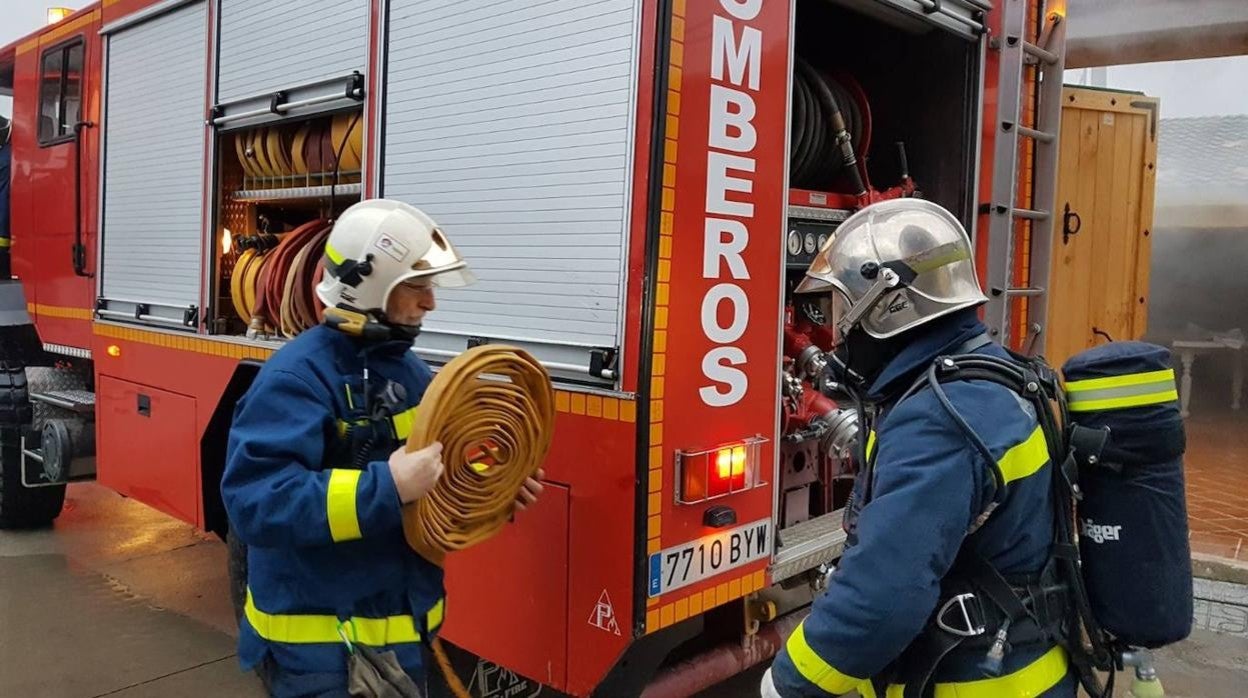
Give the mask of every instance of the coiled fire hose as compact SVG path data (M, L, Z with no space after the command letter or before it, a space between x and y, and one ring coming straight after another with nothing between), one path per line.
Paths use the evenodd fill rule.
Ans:
M795 187L813 189L831 189L839 176L846 177L852 194L864 194L866 189L859 171L856 150L865 150L864 129L869 130L870 115L862 113L848 88L827 71L817 69L799 56L796 61L793 89L793 118L791 128L791 179Z
M411 452L441 441L445 471L432 490L418 501L403 508L403 521L405 538L416 552L441 567L448 552L468 548L495 535L512 518L515 502L526 480L535 474L546 457L552 439L555 415L554 394L548 373L540 363L525 351L502 345L480 345L460 354L438 372L421 399L420 416L409 435L406 449ZM468 692L456 676L439 641L435 637L431 648L452 692L459 698L468 698Z

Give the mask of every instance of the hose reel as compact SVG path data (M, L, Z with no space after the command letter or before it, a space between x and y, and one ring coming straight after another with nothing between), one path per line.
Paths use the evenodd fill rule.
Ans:
M865 151L870 141L870 111L859 87L849 78L816 68L800 57L796 57L796 70L794 75L790 155L790 182L794 188L828 191L847 186L857 195L865 193L866 188L856 155Z

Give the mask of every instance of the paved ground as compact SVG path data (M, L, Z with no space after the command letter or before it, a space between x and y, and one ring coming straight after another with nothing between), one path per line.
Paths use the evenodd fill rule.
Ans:
M224 546L214 537L202 534L151 509L91 484L72 485L66 511L53 528L41 531L0 533L0 696L68 698L175 696L264 696L256 679L239 671L234 652L234 625L227 592ZM1207 584L1198 588L1197 627L1191 639L1161 654L1159 665L1170 698L1238 698L1248 695L1248 588L1230 584ZM730 698L756 696L759 672L755 671L701 695Z

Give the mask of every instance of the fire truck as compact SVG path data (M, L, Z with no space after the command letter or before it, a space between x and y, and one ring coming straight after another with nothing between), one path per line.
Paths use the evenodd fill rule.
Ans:
M12 240L10 273L0 288L0 523L8 527L45 525L61 512L67 483L86 478L207 531L230 538L219 487L232 408L267 356L322 317L312 288L332 218L360 198L395 197L426 210L440 223L481 279L471 288L445 291L412 350L435 366L482 342L519 346L541 360L555 382L558 413L543 500L492 540L450 557L446 631L458 673L476 695L688 695L770 659L824 586L845 542L840 519L857 461L855 411L826 394L821 359L835 339L818 304L791 293L809 263L848 214L877 200L926 197L956 213L971 234L990 301L984 315L998 339L1025 348L1043 325L1047 246L1053 195L1065 19L1062 0L251 0L103 0L0 50L0 90L13 96ZM236 582L244 561L232 547Z

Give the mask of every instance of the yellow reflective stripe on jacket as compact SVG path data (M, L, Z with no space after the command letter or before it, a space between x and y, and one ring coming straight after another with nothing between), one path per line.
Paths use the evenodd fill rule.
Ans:
M1006 483L1021 479L1036 473L1049 461L1049 454L1047 448L1047 444L1043 430L1038 425L1026 440L1009 449L997 463Z
M362 471L349 469L332 469L330 473L326 498L326 514L333 542L342 542L362 538L357 512L357 488Z
M401 440L406 440L410 434L415 422L419 406L413 406L413 407L393 416L392 420L397 437Z
M1069 410L1073 412L1084 412L1131 408L1178 401L1174 369L1165 370L1139 373L1069 382L1065 386Z
M436 631L444 623L445 609L445 599L439 599L426 615L427 628L431 631Z
M822 659L810 646L804 637L804 620L790 636L786 644L786 650L796 669L806 680L825 691L835 694L843 694L859 686L865 679L852 677L841 672Z
M865 453L865 456L869 461L875 449L877 436L875 430L871 430L868 435Z
M407 440L415 423L419 406L415 406L393 416L391 420L397 437L401 440ZM343 420L338 420L337 426L340 437L345 438L351 429L368 425L369 419L358 419L353 421Z
M931 698L1032 698L1039 696L1059 683L1068 673L1068 660L1065 651L1059 647L1055 647L1030 664L1012 673L999 677L963 682L936 684ZM904 685L890 685L885 698L902 698L904 694ZM874 694L863 693L863 698L873 698Z
M382 618L352 617L341 621L333 615L297 614L270 614L258 609L248 588L245 605L245 614L248 622L260 637L270 641L294 644L327 643L342 643L344 633L353 643L376 647L421 641L421 634L412 615L396 615ZM436 610L439 623L444 603L440 600L426 617L430 628L438 627L432 622Z

